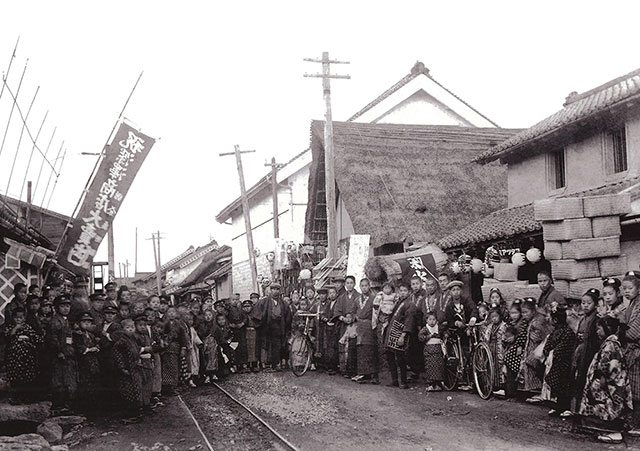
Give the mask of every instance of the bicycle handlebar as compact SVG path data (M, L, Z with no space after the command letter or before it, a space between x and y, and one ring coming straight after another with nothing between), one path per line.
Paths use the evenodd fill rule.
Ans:
M303 317L319 317L319 314L317 313L302 313L298 312L294 315L296 316Z

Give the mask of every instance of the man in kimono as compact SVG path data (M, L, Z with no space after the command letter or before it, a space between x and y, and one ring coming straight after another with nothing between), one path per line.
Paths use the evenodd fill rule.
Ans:
M423 346L418 339L418 332L426 323L426 318L423 306L426 298L427 292L422 286L422 280L419 276L415 275L411 277L410 284L411 288L410 301L416 306L414 325L414 329L410 335L409 345L407 357L409 366L411 370L410 380L418 380L420 374L423 370L424 363L423 356Z
M414 328L416 307L409 297L410 293L410 288L406 283L400 282L398 289L398 301L394 308L388 325L385 331L384 341L385 345L385 352L391 375L392 380L387 386L407 389L407 365L406 354L411 335ZM398 371L400 374L400 380L398 380Z
M270 285L270 292L268 296L260 300L252 313L253 317L260 326L263 342L262 346L266 350L267 362L271 367L271 370L280 371L282 366L280 364L286 343L286 331L290 326L292 320L290 310L281 298L281 288L280 284L275 282Z
M345 290L337 299L335 314L339 316L338 331L339 340L340 370L343 376L351 378L354 377L357 370L357 359L356 352L357 339L355 336L355 326L349 327L355 322L357 307L357 299L360 295L355 289L355 277L351 276L347 276L345 280Z
M327 375L332 375L336 374L339 359L338 354L338 341L340 337L338 334L338 327L337 323L338 317L336 313L337 297L337 287L330 286L327 290L327 294L328 298L326 302L322 299L323 293L319 291L321 298L321 324L323 324L323 338L322 357L323 365L327 370Z
M357 376L353 379L359 383L368 383L379 384L378 375L378 363L377 358L378 354L376 333L373 327L372 319L374 308L374 303L375 295L370 288L370 281L365 278L360 281L361 293L358 298L357 303L356 319L357 345Z

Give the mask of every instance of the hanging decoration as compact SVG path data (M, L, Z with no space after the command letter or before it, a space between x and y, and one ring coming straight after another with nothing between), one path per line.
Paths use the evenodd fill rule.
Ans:
M481 260L477 258L473 258L471 261L471 268L474 273L479 273L483 270L484 264Z
M526 262L525 260L525 256L526 255L521 252L518 252L514 253L511 259L512 263L519 267L524 266Z
M526 257L528 261L532 263L536 263L540 261L541 259L542 254L540 250L540 249L533 247L526 252Z

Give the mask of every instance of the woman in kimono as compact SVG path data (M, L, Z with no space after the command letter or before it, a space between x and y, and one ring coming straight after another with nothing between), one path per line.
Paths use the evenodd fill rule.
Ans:
M218 361L217 357L218 347L214 337L214 333L216 326L214 319L214 312L210 309L205 309L203 315L203 320L198 326L197 331L199 339L203 342L202 353L202 371L205 377L204 383L208 384L217 379L216 373L218 369Z
M181 358L186 356L187 344L187 333L183 322L177 316L177 312L176 307L172 306L167 309L167 320L164 327L164 332L167 342L167 346L161 354L163 392L169 395L174 394L174 390L180 382Z
M624 358L622 345L617 334L619 323L617 318L607 316L597 319L597 331L599 338L603 341L601 347L589 366L586 383L578 410L583 427L595 426L599 431L608 431L597 436L598 440L607 443L622 443L622 433L631 416L633 409L632 394L627 372L627 365Z
M598 300L597 313L599 317L610 316L617 318L621 322L624 320L625 312L629 305L629 301L621 295L620 289L621 287L621 281L616 278L604 278L603 280L602 299Z
M358 374L354 380L359 383L367 383L378 384L378 360L377 340L372 323L374 294L370 288L370 281L365 278L360 281L361 294L358 296L356 316L357 342L357 372Z
M620 339L624 346L624 355L628 369L629 381L631 388L633 403L633 413L632 428L628 435L636 437L640 436L640 302L639 298L640 282L640 272L629 271L625 276L622 282L622 291L623 295L629 302L629 306L625 313L625 318L624 339Z
M521 365L518 380L520 384L520 389L529 392L537 393L538 395L528 399L527 402L539 402L543 400L539 395L542 388L544 371L543 354L538 349L542 344L551 331L551 326L547 318L536 309L536 301L532 298L526 298L523 302L521 307L523 319L528 322L527 333L527 337L523 352Z
M482 339L488 344L492 354L494 365L494 382L493 386L494 390L499 390L504 383L504 374L502 370L504 362L504 351L503 347L504 333L507 326L503 319L502 307L498 302L491 305L489 314L488 323L485 328Z
M544 383L549 386L551 397L556 398L556 406L548 412L550 416L567 416L570 408L572 382L571 373L571 363L576 344L576 335L567 323L567 315L566 306L551 306L551 319L554 327L545 344L543 352L545 357L551 360L551 366L548 372L544 377Z
M30 401L35 389L35 383L37 375L38 350L43 340L42 336L36 333L34 329L26 322L26 311L19 307L13 310L12 322L7 329L6 368L8 381L10 385L10 404L17 404Z

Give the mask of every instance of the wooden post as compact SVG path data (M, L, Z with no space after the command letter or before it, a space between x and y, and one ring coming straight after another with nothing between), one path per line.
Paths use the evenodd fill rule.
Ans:
M254 150L248 151L240 151L239 145L235 145L233 153L221 153L220 156L235 155L240 184L242 205L247 239L247 244L250 267L252 282L252 290L258 292L257 272L255 252L252 231L248 198L246 191L241 155L243 153L250 153L255 152Z
M114 245L114 241L113 222L111 219L108 223L108 231L107 235L108 241L108 261L109 281L115 281L115 262Z
M161 266L161 258L160 247L160 243L161 237L159 229L157 232L157 242L158 240L157 247L158 245L157 251L157 255L158 265Z
M333 75L330 71L330 64L348 64L348 62L334 60L330 60L328 52L323 52L321 59L304 58L306 61L322 63L322 74L304 74L305 77L311 77L322 78L323 84L323 95L325 103L324 149L325 173L325 190L326 194L328 257L332 259L338 258L338 242L337 225L336 202L335 180L334 163L332 115L331 105L330 78L336 78L349 79L350 75Z
M161 267L158 258L158 253L156 247L155 234L152 233L152 237L151 239L153 242L154 256L154 260L156 264L156 275L157 291L157 295L160 296L162 287L161 280ZM158 246L159 244L159 234L158 232Z
M272 189L273 211L274 238L279 238L279 217L278 194L277 172L283 165L276 163L276 159L272 158L270 164L266 163L265 162L265 166L271 166L271 183Z

